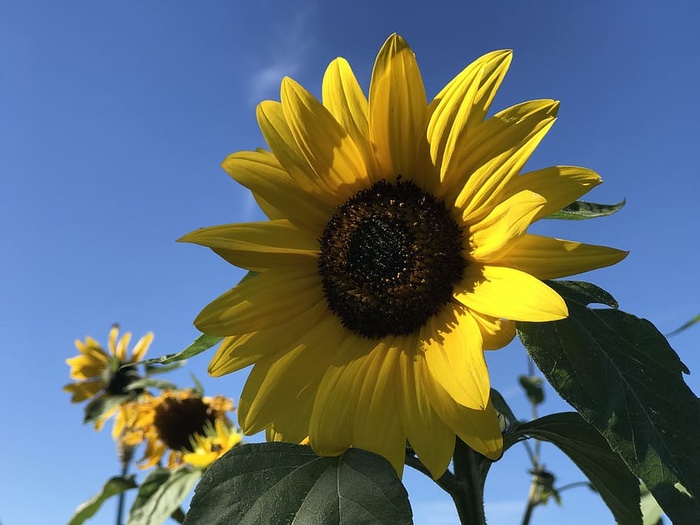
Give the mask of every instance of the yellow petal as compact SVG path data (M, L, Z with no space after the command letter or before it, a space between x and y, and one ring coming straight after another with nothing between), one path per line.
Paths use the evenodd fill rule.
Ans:
M511 179L505 191L505 196L512 195L524 190L529 190L541 195L546 199L546 203L534 218L535 221L551 214L576 200L602 182L600 176L592 170L585 168L569 166L553 166L524 174Z
M189 242L211 248L231 263L250 270L259 271L276 266L292 265L302 263L315 264L319 248L317 239L307 231L296 227L286 219L254 223L239 223L203 228L194 231L180 238L178 242Z
M483 214L483 209L492 202L501 202L503 188L512 177L516 175L554 122L559 103L552 100L537 100L519 104L498 113L478 126L461 144L457 144L451 165L453 169L449 177L445 179L441 193L448 204L453 203L468 216Z
M360 338L346 333L346 338L341 344L340 348L335 350L337 357L325 373L320 383L311 415L309 430L309 441L315 452L325 456L339 455L353 445L354 420L357 408L353 393L356 392L357 385L361 385L366 373L366 355L377 346L382 346L383 343Z
M319 198L303 190L280 165L276 158L270 152L260 151L244 151L231 154L223 161L222 166L235 180L252 191L256 196L268 203L278 211L282 218L286 218L293 222L308 226L319 236L327 222L334 212L336 204L325 198Z
M310 413L317 389L334 355L333 348L339 345L341 327L337 320L329 316L305 333L296 346L273 358L269 358L255 365L244 388L239 405L239 417L243 431L247 434L254 434L290 415L296 416L295 434L301 434L302 438L308 434ZM282 427L289 433L291 429L283 423Z
M71 368L70 373L70 378L78 380L87 380L100 377L106 368L106 364L89 358L84 355L79 355L75 357L67 359L66 362Z
M629 252L612 248L528 234L517 240L510 251L496 263L500 265L511 267L525 272L543 280L573 275L615 264L625 258Z
M474 409L485 409L490 395L490 381L482 347L481 335L478 326L465 307L455 304L448 304L441 314L431 317L421 331L421 345L430 374L433 380L441 385L458 404Z
M111 356L117 356L117 351L118 337L119 329L117 325L111 327L108 338L108 345L109 351Z
M154 336L153 332L149 332L139 339L132 351L131 361L136 362L141 361L144 357L153 340Z
M492 460L496 460L502 455L503 443L499 420L490 400L485 410L474 410L460 405L436 382L431 380L427 367L422 362L421 376L430 397L430 402L433 407L445 424L455 432L459 438L471 448Z
M369 99L369 119L370 137L382 177L390 178L397 175L412 179L415 175L415 160L416 150L425 131L427 114L427 100L421 75L413 52L402 38L395 34L390 36L378 53L371 76Z
M104 364L109 363L109 357L103 348L95 340L88 336L85 343L79 340L75 340L75 345L81 354L97 363L100 362Z
M395 389L399 354L402 350L395 345L379 345L368 355L362 358L365 372L353 391L348 392L348 402L356 404L356 414L354 419L353 446L379 454L390 462L400 478L402 474L405 458L406 436L402 428L397 408Z
M323 315L328 315L326 303L318 303L310 306L308 310L302 311L296 315L277 324L274 329L265 330L224 338L209 366L208 371L212 376L218 377L239 370L264 359L273 359L279 354L287 351L293 347L313 330Z
M474 318L479 326L483 341L483 346L484 350L494 350L502 348L510 343L514 338L516 334L516 324L514 321L501 319L483 315L470 309L470 313Z
M370 185L362 155L347 131L341 126L324 106L299 84L290 78L285 78L282 83L281 98L284 114L291 133L311 172L329 188L340 204L361 188Z
M283 319L287 319L309 309L312 305L326 300L322 294L322 286L315 266L309 264L309 268L284 269L280 270L271 269L247 279L216 299L202 310L195 320L194 325L204 333L223 336L236 335L267 329L273 329Z
M545 198L526 189L512 196L495 206L486 217L474 224L469 224L470 240L470 250L468 257L480 262L489 262L503 256L512 246L515 241L524 234L535 216L545 203Z
M431 148L431 157L435 165L440 166L441 180L450 175L455 148L463 144L474 130L475 126L482 122L490 104L508 69L513 55L510 51L495 51L481 57L467 67L438 94L433 102L436 106L431 116L427 132Z
M338 202L334 198L335 193L333 186L329 187L324 179L318 177L316 173L311 170L308 163L298 145L291 130L282 104L274 101L262 101L257 108L257 117L259 126L270 148L281 165L296 183L300 189L311 196L316 200L332 207L337 206Z
M397 393L397 401L401 422L411 446L415 451L421 461L428 469L434 479L439 478L448 468L454 450L455 434L439 417L430 404L427 390L423 385L418 367L416 363L415 350L410 350L399 353L399 359L396 389ZM407 347L417 348L417 341L413 338L406 342Z
M561 319L568 316L568 309L563 299L556 292L536 278L524 272L510 268L488 265L482 266L474 264L469 266L462 281L455 291L455 298L470 309L488 316L518 321L541 322Z
M70 393L72 395L71 400L72 403L78 403L90 398L97 394L105 385L102 380L98 380L94 381L87 381L68 384L63 387L63 391Z
M330 63L323 77L322 90L323 103L333 116L347 131L362 155L368 174L373 183L378 180L376 162L369 139L368 108L368 102L348 62L343 58L337 58Z
M116 351L116 356L120 363L124 363L128 361L127 353L129 344L132 336L131 332L125 332L119 340Z

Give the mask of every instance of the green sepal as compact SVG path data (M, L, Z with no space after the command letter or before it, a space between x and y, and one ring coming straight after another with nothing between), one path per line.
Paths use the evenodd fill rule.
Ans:
M616 204L601 204L583 201L576 201L566 206L560 210L546 217L548 219L571 220L583 220L607 216L614 214L624 207L626 201L624 200Z
M375 454L354 448L336 457L318 457L309 447L287 443L244 444L229 451L209 467L196 490L184 525L207 525L275 523L300 523L311 524L406 525L412 523L412 515L407 494L391 465L383 458Z
M104 394L89 402L85 407L84 412L84 418L83 423L85 424L98 421L106 414L117 406L122 404L134 398L136 394L118 395L110 395Z
M129 384L126 388L126 390L131 391L142 391L147 389L152 388L163 390L176 390L178 386L174 384L174 383L162 380L150 378L151 377L144 377Z
M640 496L638 478L631 473L619 455L611 449L609 444L593 426L585 421L579 414L572 412L548 415L526 423L519 424L515 430L504 436L504 448L508 448L521 439L529 437L552 443L571 459L587 477L593 487L600 495L613 514L619 525L642 525L642 518L640 507ZM559 503L557 491L553 489L552 495Z
M137 487L134 475L116 476L109 479L103 486L99 493L79 506L76 510L75 514L69 520L68 525L80 525L97 513L101 506L106 500L127 490L132 489Z
M501 432L505 434L510 432L518 426L519 422L512 410L498 390L491 389L490 396L491 401L498 416Z
M600 298L610 297L608 293L591 284L563 281L547 282L568 302L569 318L546 323L518 323L519 335L530 356L556 391L605 437L613 450L619 454L633 473L644 481L667 514L677 524L700 524L700 505L696 499L700 491L700 404L681 376L688 371L663 336L650 322L616 309L588 308L591 303L617 304ZM687 488L687 494L677 488L678 482Z
M159 525L163 523L174 514L176 515L183 501L190 495L192 490L201 477L201 470L188 467L182 467L175 470L163 472L161 468L150 480L150 485L141 500L137 500L131 510L127 525Z

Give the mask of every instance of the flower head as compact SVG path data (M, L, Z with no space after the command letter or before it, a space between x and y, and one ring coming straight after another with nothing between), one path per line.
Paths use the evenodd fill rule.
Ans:
M167 467L173 469L182 464L183 454L195 452L198 442L198 436L203 437L219 422L230 425L226 414L234 408L233 401L223 396L203 397L191 390L165 391L156 397L146 394L140 399L124 405L118 414L113 433L115 439L120 439L127 445L135 446L145 441L146 447L143 457L139 463L140 468L148 468L158 463L168 453Z
M484 350L502 348L514 338L516 321L552 321L568 316L565 301L542 281L615 264L627 254L619 250L527 234L530 224L562 208L602 182L599 176L587 168L556 166L521 174L524 164L554 122L559 103L550 99L526 102L485 117L512 59L509 51L490 52L469 65L428 102L414 54L402 38L392 34L376 57L367 100L348 63L340 57L330 64L323 79L321 103L290 77L281 82L281 102L264 101L257 107L258 122L271 151L235 152L222 165L237 182L251 189L269 221L209 227L187 234L182 240L206 246L234 265L257 273L206 306L194 322L202 332L226 337L208 369L217 376L254 365L241 396L238 419L245 434L266 430L270 439L298 442L307 437L317 454L336 455L353 446L380 453L401 473L407 440L436 478L448 468L457 435L473 449L494 460L502 453L502 438L490 395L490 385Z
M140 378L135 367L122 367L126 364L138 362L143 359L154 337L153 333L149 332L138 341L130 354L128 348L132 334L128 332L119 337L119 329L116 324L110 330L108 340L108 352L104 350L98 342L88 335L84 342L76 339L75 344L79 351L79 356L67 359L66 363L70 366L70 378L76 381L63 386L63 390L72 394L71 402L77 403L94 398L125 395L134 392L127 387ZM95 423L98 428L113 414L117 407L102 415Z
M201 468L207 467L222 455L242 442L242 436L232 425L224 423L222 420L216 420L214 427L209 426L203 434L195 434L192 445L192 452L185 453L182 458L184 462L196 467Z

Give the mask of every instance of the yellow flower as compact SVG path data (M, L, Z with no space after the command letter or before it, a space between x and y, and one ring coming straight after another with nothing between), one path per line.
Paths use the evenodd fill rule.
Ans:
M169 450L167 465L172 470L182 464L183 454L196 451L192 443L199 443L196 436L204 436L207 429L219 421L228 425L226 413L234 408L233 401L223 396L201 397L190 389L180 391L164 391L161 395L154 397L145 393L141 399L124 405L116 418L113 434L115 439L121 439L125 445L135 446L145 441L146 445L143 457L139 462L139 467L145 469L157 464Z
M93 398L124 395L129 393L128 386L134 381L140 378L137 371L134 367L121 368L124 364L137 362L143 359L154 337L153 333L149 332L138 341L129 355L128 347L131 339L131 333L125 333L119 339L119 328L115 324L109 332L108 345L109 352L105 351L96 340L87 336L84 342L76 339L75 344L80 352L78 356L67 359L66 363L70 366L70 378L76 381L63 386L63 390L72 394L71 402L78 403ZM104 414L96 423L97 429L113 414L116 407Z
M192 446L193 451L184 454L182 460L186 463L198 468L203 468L207 467L222 455L242 442L242 435L231 426L220 420L216 420L214 429L207 429L204 435L196 434Z
M253 365L240 399L239 422L246 435L266 429L269 439L299 442L308 436L312 448L321 455L336 455L353 446L384 455L401 474L407 440L436 478L448 468L457 435L473 449L494 460L502 454L502 438L490 395L490 381L483 350L501 348L514 338L515 321L552 321L568 316L564 300L541 280L570 275L616 263L627 254L619 250L528 234L529 225L569 204L601 182L600 176L587 168L556 166L520 174L523 165L555 120L559 102L535 99L485 117L512 58L509 50L488 53L464 69L429 104L414 54L402 38L393 34L379 52L371 77L368 101L344 58L333 60L322 81L322 104L290 77L281 82L281 102L264 101L257 107L258 122L271 151L235 152L222 163L228 174L253 192L269 221L202 228L180 239L206 246L231 263L257 273L209 304L194 322L204 333L226 336L209 368L215 377Z

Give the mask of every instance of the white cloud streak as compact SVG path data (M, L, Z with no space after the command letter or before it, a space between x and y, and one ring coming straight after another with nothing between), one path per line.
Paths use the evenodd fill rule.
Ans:
M271 48L265 50L266 55L256 59L262 65L250 75L249 98L251 103L256 104L263 99L278 99L281 79L285 76L296 76L303 68L306 56L313 45L313 40L309 30L311 14L311 8L297 10L293 16L276 22L274 34L280 37L271 41Z

